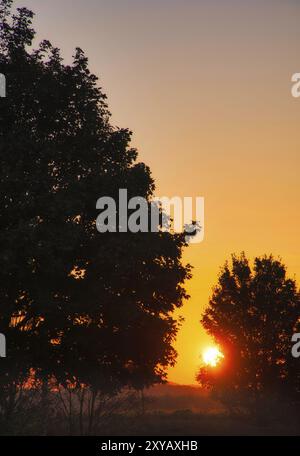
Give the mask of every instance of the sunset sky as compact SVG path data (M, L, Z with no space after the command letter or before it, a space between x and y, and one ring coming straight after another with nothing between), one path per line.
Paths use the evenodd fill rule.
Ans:
M193 245L186 250L185 259L194 266L193 278L187 286L191 298L180 311L186 319L175 345L179 353L177 366L170 371L169 379L175 383L194 384L202 350L211 342L199 323L221 266L231 253L244 250L248 256L270 253L281 256L288 267L289 273L300 281L300 100L291 96L291 75L300 71L300 0L108 0L24 0L16 2L17 6L27 6L36 12L35 24L39 40L46 38L61 49L64 57L69 61L75 47L80 46L89 57L91 70L100 77L100 84L107 95L113 124L133 130L133 143L139 150L139 158L149 165L157 185L156 194L160 196L205 196L205 238L203 243Z

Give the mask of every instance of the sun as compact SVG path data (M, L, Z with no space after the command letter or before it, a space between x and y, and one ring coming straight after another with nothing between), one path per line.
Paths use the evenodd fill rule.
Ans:
M204 363L212 367L216 367L217 365L224 356L222 352L220 351L218 347L214 346L215 347L209 347L204 350L202 356Z

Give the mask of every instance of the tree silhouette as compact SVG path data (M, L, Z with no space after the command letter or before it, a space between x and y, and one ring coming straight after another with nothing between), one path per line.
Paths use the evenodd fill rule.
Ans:
M125 385L140 388L165 379L167 367L175 362L176 353L172 345L180 321L172 315L187 296L183 284L190 276L190 265L184 266L181 261L182 248L186 245L183 234L159 233L99 233L96 229L96 200L102 196L111 196L117 200L119 188L128 188L128 197L141 196L150 201L154 190L154 183L148 167L137 161L137 151L130 147L131 131L112 127L105 96L97 84L97 77L89 72L87 59L82 50L77 47L72 64L64 65L59 50L44 40L35 51L30 48L35 35L32 25L33 13L25 8L18 9L16 14L11 13L12 0L1 0L0 70L7 78L7 97L0 100L0 191L1 204L0 225L1 266L0 271L0 331L7 336L7 358L0 363L1 381L8 389L20 386L27 378L31 367L40 379L55 378L60 385L89 385L95 391L114 391Z
M291 355L291 336L299 327L299 318L300 308L299 295L295 281L286 277L286 269L283 263L270 256L255 258L252 270L247 259L243 253L240 257L233 255L231 267L227 262L222 270L217 284L201 322L205 329L221 347L224 358L217 368L202 367L197 377L201 385L211 388L214 394L232 409L241 408L257 411L260 402L270 399L274 406L284 397L286 402L299 400L299 367Z

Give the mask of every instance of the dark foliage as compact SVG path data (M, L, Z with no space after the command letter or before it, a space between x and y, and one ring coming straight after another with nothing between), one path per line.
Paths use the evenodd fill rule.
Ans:
M35 51L31 46L35 33L32 27L33 13L24 7L11 14L11 0L1 0L0 5L0 70L7 78L7 98L0 98L0 262L0 331L7 336L8 357L0 361L0 374L2 402L8 416L14 408L15 391L27 380L31 368L43 382L55 378L60 385L78 387L83 384L92 387L94 391L111 393L126 385L138 388L164 380L167 366L175 362L176 353L172 346L180 321L172 315L187 296L183 284L190 276L190 267L182 265L181 254L185 244L184 235L165 233L99 233L96 229L96 200L103 195L117 198L119 188L127 188L129 197L138 195L150 199L155 188L148 166L137 161L137 151L130 147L131 131L112 127L105 96L97 84L97 77L89 72L87 59L82 50L77 48L71 65L64 65L59 50L44 40Z
M291 356L291 338L293 333L299 331L300 300L295 281L286 277L286 269L282 262L270 256L255 258L252 270L247 259L243 253L240 257L232 255L232 265L226 264L220 274L218 284L215 288L211 299L202 319L202 324L207 331L221 347L224 358L217 368L202 367L197 377L201 384L210 388L218 398L223 400L232 409L241 409L255 411L262 408L271 416L273 407L278 411L278 403L282 412L291 404L299 403L300 384L299 380L300 370L299 361Z

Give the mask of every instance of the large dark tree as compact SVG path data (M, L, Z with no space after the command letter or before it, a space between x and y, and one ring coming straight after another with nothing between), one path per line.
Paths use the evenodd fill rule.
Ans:
M7 78L7 98L0 98L0 261L0 331L7 336L8 357L0 361L1 380L7 389L15 388L26 379L31 368L42 378L56 378L58 382L90 385L95 391L112 390L125 385L139 388L165 379L167 367L175 361L176 353L172 346L178 327L178 320L172 315L187 296L183 284L190 275L190 267L181 263L182 248L186 245L184 235L165 233L99 233L96 229L96 200L102 196L113 196L117 201L119 188L128 188L128 196L142 196L150 200L154 190L154 184L148 167L137 161L137 151L130 147L130 130L112 128L105 96L97 84L97 78L88 70L88 62L82 50L77 48L71 65L64 65L58 49L45 40L35 51L31 46L35 33L31 25L33 13L24 7L15 14L11 13L11 0L0 0L0 70Z
M287 278L285 265L271 256L255 258L253 270L244 254L239 257L232 255L232 265L226 263L220 274L219 279L201 322L206 330L220 346L225 358L214 368L204 366L197 375L201 385L210 387L215 395L233 409L240 408L254 411L261 403L262 407L268 402L274 406L278 406L278 400L285 400L280 404L297 401L300 393L299 377L300 365L291 355L291 336L299 328L300 304L298 291L294 280Z

